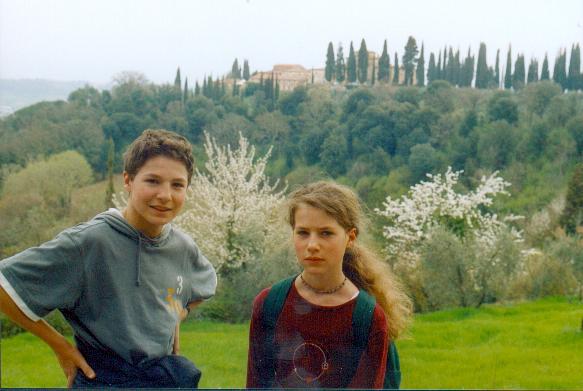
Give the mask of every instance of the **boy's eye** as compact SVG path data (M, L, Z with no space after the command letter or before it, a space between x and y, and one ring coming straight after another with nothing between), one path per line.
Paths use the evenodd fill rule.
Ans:
M322 234L322 236L329 236L333 235L333 232L329 231L324 231L320 234Z
M304 236L308 235L308 232L304 230L300 230L296 231L296 234L300 236Z
M153 178L147 178L145 181L148 183L154 183L152 184L158 183L158 180Z
M186 186L182 183L178 182L179 183L174 183L173 186L177 188L183 188Z

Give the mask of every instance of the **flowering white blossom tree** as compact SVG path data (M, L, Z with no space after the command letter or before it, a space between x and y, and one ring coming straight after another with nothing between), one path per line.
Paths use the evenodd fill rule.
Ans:
M285 240L286 231L284 225L277 220L284 197L284 189L277 191L279 180L271 185L265 173L266 165L271 153L271 148L265 156L255 159L255 149L240 133L238 149L233 150L229 145L222 147L217 144L215 140L205 133L205 151L208 157L205 173L197 169L188 192L188 198L182 214L176 218L175 223L195 239L202 251L214 265L220 274L224 274L256 259L263 254L270 243L280 243Z
M431 181L423 181L411 187L410 192L399 200L393 200L389 196L383 204L384 209L375 209L376 213L387 218L388 222L383 228L383 235L388 241L385 248L389 256L397 263L403 263L410 268L415 266L419 259L419 249L422 242L431 237L433 230L438 226L446 228L462 240L471 235L476 242L486 248L492 247L501 232L510 229L516 240L521 240L521 233L513 228L509 228L507 223L521 217L510 215L501 220L496 214L482 212L483 207L491 205L495 196L499 194L508 194L506 189L510 184L494 173L487 177L482 177L477 188L465 194L458 193L453 189L458 183L460 174L464 171L454 172L449 166L445 174L427 175Z

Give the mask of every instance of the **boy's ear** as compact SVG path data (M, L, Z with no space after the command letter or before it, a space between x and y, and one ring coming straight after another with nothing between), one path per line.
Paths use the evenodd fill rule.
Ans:
M129 174L125 171L123 173L124 185L124 189L129 192L131 188L131 183L132 179Z

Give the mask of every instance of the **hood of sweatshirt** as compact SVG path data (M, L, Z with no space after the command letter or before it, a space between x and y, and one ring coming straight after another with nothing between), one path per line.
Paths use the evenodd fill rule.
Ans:
M136 279L136 286L140 286L141 272L141 253L144 246L162 246L167 242L171 229L172 229L170 224L166 224L163 228L159 236L152 238L145 235L129 224L118 209L112 208L95 216L95 220L102 220L118 232L134 240L138 248L135 261Z

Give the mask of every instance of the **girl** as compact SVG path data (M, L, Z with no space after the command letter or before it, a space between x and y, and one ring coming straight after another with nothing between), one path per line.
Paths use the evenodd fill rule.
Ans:
M273 387L296 388L383 388L388 346L405 328L411 313L411 302L387 267L376 255L359 244L357 239L361 231L362 211L357 197L349 188L330 182L318 182L301 187L290 195L288 214L289 222L293 230L293 241L297 258L302 270L288 285L281 301L281 310L272 310L278 307L269 291L281 290L282 282L262 291L254 300L248 359L247 388ZM366 343L359 347L357 335L367 330L353 330L353 315L359 294L368 298L367 292L376 299Z

